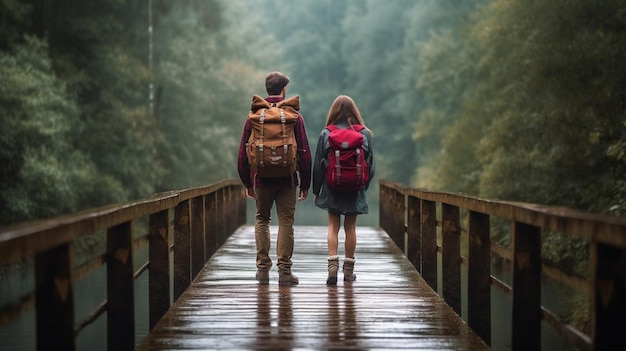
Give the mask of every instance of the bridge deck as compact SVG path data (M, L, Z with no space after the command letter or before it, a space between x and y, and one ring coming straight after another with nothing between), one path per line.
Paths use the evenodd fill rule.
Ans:
M280 287L277 282L277 272L273 268L269 285L258 285L255 279L254 227L248 226L239 229L211 259L190 287L138 347L139 350L214 349L286 350L291 349L337 349L354 350L375 349L484 350L489 349L424 281L387 235L379 229L363 227L357 229L358 241L355 271L358 277L355 283L343 283L341 273L337 287L326 287L326 227L296 227L296 240L293 271L300 278L300 284L293 287Z

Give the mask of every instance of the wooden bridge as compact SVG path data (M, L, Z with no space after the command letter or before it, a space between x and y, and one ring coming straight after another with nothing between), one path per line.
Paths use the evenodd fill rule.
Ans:
M512 301L510 346L514 350L541 350L541 323L551 326L570 344L582 350L607 350L621 344L620 333L626 325L626 219L544 206L488 200L456 194L429 192L380 181L380 227L358 227L357 282L326 287L326 227L297 227L293 271L301 278L298 287L278 287L275 274L269 285L258 285L255 280L253 229L245 224L246 202L244 191L238 181L226 181L208 186L159 194L142 201L114 205L43 221L0 229L0 267L20 266L33 269L34 289L23 296L0 297L0 331L34 308L36 344L38 350L75 350L81 331L105 318L108 350L245 349L410 349L475 350L490 349L492 331L491 287L508 295ZM562 271L543 261L541 248L544 235L550 231L585 240L589 248L589 276L580 277ZM540 286L546 277L583 294L589 303L589 329L579 330L542 304ZM89 298L75 295L75 286L106 266L106 297L87 312L77 311L77 301ZM102 243L102 250L87 259L76 259L74 245L88 237ZM492 260L510 262L511 282L505 282L491 273ZM149 334L139 335L136 309L146 303ZM503 246L491 241L495 230L510 229L511 245ZM134 281L145 274L149 275L148 296L137 296ZM138 261L140 250L147 250L146 260ZM460 278L467 272L467 284Z
M279 286L275 269L269 285L258 285L255 280L254 226L241 227L212 258L187 290L160 321L140 346L140 350L201 349L274 350L304 349L323 350L422 349L487 350L486 345L425 282L384 232L373 228L359 228L358 276L357 283L338 282L338 286L326 287L327 266L326 227L297 227L293 270L300 280L298 287Z

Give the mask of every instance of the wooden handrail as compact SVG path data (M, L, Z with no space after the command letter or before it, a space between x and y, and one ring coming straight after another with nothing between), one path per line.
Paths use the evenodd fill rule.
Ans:
M0 307L0 328L6 326L34 305L36 312L36 326L37 348L41 350L73 350L76 346L76 336L85 326L93 322L106 310L107 315L108 350L131 350L135 348L134 303L134 281L147 267L149 272L149 323L151 328L162 317L174 300L186 289L197 273L227 237L246 221L246 203L245 190L239 181L227 180L205 186L161 193L142 200L110 205L70 215L0 228L0 266L30 260L34 261L35 291ZM79 323L74 322L75 299L73 286L76 280L86 276L105 263L107 267L107 299L101 302ZM75 268L72 245L78 238L104 232L106 252ZM141 269L134 271L133 251L148 243L149 260L140 264ZM135 221L147 217L149 221L148 233L137 240L133 234ZM174 251L173 269L170 269L170 254ZM170 296L171 279L174 284L174 297Z
M492 285L511 297L513 305L511 343L513 350L539 349L541 342L541 320L554 329L569 343L583 350L608 349L620 339L626 316L626 218L584 212L566 208L479 198L456 193L436 192L413 188L381 179L380 184L380 224L387 232L434 290L441 291L445 301L461 315L461 293L467 294L468 323L489 345L491 340L491 321L490 290ZM542 275L549 276L589 297L591 330L588 335L567 324L541 304L540 291ZM589 242L589 277L585 279L571 275L543 262L541 255L542 234L555 231L573 238L581 238ZM491 242L490 219L496 217L511 221L511 249ZM491 254L511 260L512 286L505 285L491 274ZM461 263L468 265L468 291L462 292L459 276ZM467 232L469 254L466 260L461 256L459 242L462 233ZM438 287L437 254L442 260L442 287ZM468 217L461 221L460 210L466 211ZM437 236L441 236L441 247L437 242ZM461 228L461 223L466 223L467 228Z

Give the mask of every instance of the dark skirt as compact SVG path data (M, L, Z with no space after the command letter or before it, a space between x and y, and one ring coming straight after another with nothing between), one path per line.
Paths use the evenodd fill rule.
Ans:
M316 206L329 212L335 214L352 215L367 214L369 209L367 203L366 190L362 190L355 192L337 192L330 190L325 181L321 188L320 193L315 202Z

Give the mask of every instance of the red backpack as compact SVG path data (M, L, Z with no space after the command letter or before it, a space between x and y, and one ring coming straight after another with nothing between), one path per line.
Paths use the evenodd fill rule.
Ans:
M326 127L330 132L328 139L330 148L328 156L328 166L326 170L326 180L328 185L332 190L340 192L352 192L364 189L368 183L369 179L369 167L365 159L365 151L363 147L365 137L360 131L365 128L361 125L354 125L350 128L344 129L337 128L334 124Z

